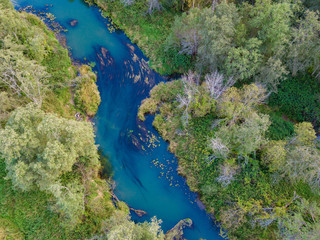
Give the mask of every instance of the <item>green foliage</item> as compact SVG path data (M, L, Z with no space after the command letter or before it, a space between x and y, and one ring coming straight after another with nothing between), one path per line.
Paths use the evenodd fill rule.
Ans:
M36 107L29 105L24 108L18 108L11 116L4 130L1 130L0 147L0 151L6 160L8 172L8 177L12 180L14 185L23 190L28 190L37 185L41 189L48 189L49 186L56 183L60 176L64 173L72 170L72 166L77 162L92 166L98 166L97 148L94 144L94 138L92 126L87 123L70 120L61 119L51 114L46 114Z
M318 95L319 93L319 85L316 79L306 76L305 76L298 78L300 77L291 78L281 83L278 89L278 94L273 93L269 99L269 103L271 106L275 106L279 107L280 111L282 112L290 118L294 119L300 122L305 121L311 122L315 124L315 125L319 125L320 117L320 104Z
M312 124L308 122L303 122L295 125L296 140L295 140L297 144L309 146L314 146L316 138L317 138L316 135L315 131L313 128Z
M0 92L0 126L4 124L8 119L10 115L10 112L16 108L19 104L17 100L13 97L8 94L9 93L2 91L4 92Z
M46 27L43 22L33 15L26 13L19 13L12 9L0 8L0 35L7 45L4 49L10 49L15 55L20 54L18 59L21 59L21 53L27 58L26 60L36 61L39 65L43 65L50 76L49 78L49 82L57 86L66 86L70 77L69 68L71 65L71 61L68 55L68 51L61 46L55 37L53 32L49 31ZM0 49L0 52L5 51Z
M215 99L217 108L212 108L205 114L199 117L190 112L188 123L184 124L185 108L179 107L183 102L179 96L186 95L188 99L195 99L199 96L216 96L209 94L208 82L196 85L196 76L190 73L181 80L160 84L151 90L151 97L146 101L154 101L156 105L152 112L157 111L153 124L163 137L170 142L169 150L176 154L179 161L179 173L187 178L187 183L193 191L198 191L209 212L215 213L215 217L219 220L230 238L247 239L278 239L278 225L291 214L296 212L295 205L300 196L315 198L319 182L315 174L318 170L318 150L300 144L311 143L314 138L314 131L311 125L306 123L295 125L296 136L291 136L294 132L292 124L273 114L270 121L268 115L259 113L258 108L265 98L265 90L253 84L237 88L233 87L225 89L222 94ZM282 126L286 126L282 133L273 136L283 139L282 141L269 141L265 134L273 128L275 132ZM176 97L170 94L173 90L178 88ZM197 106L192 110L200 110L202 106ZM315 225L309 226L316 229ZM269 127L271 121L273 126Z
M245 156L251 153L257 149L266 142L265 137L264 139L264 134L270 125L269 120L267 115L262 115L254 114L247 119L242 123L229 126L222 126L215 134L218 138L222 139L222 142L228 147L232 149L241 156Z
M283 119L283 117L273 113L271 113L270 116L271 125L270 125L266 135L269 139L276 140L281 140L291 136L294 132L294 127L293 123Z
M39 188L52 193L57 199L56 205L70 220L73 224L77 223L80 214L84 212L83 191L81 184L74 182L69 183L64 186L60 183L59 178L65 173L70 172L75 164L86 166L88 168L95 168L99 166L97 148L94 144L94 136L91 124L63 119L51 114L46 114L33 105L28 105L24 108L19 108L12 113L4 130L1 130L0 145L0 151L6 162L7 176L11 179L14 186L21 190L26 191Z
M168 36L170 27L174 19L176 13L171 9L167 11L156 12L153 14L146 14L148 8L147 1L141 0L134 1L134 4L124 7L122 2L120 1L96 0L95 3L104 10L103 15L110 17L114 25L122 29L132 41L137 44L142 51L147 55L150 60L150 64L152 68L157 70L162 74L168 74L173 73L172 71L178 70L185 64L180 64L181 62L188 64L188 59L183 57L176 57L173 54L169 55L164 55L162 46L167 36ZM168 56L172 56L176 59L177 67L170 66L168 59Z
M160 224L163 222L155 217L152 217L151 222L147 222L136 224L130 220L130 218L127 214L122 211L117 210L105 223L104 230L107 234L98 238L99 239L106 239L119 240L123 239L134 240L165 240Z
M0 239L13 240L21 240L23 239L23 235L19 230L15 224L14 224L9 220L4 218L0 218Z
M312 10L320 10L320 5L319 1L315 0L304 0L303 2L306 6L307 7L311 9Z
M96 75L92 72L90 67L85 65L81 67L80 72L81 75L77 78L75 80L77 83L77 85L74 98L75 100L75 104L84 112L89 116L91 116L91 117L95 115L97 111L101 101L100 94L97 87L96 82Z
M310 11L303 13L300 2L294 1L284 1L260 0L252 4L244 3L237 5L223 1L215 5L214 11L210 8L192 8L188 12L176 17L165 43L165 51L170 52L178 52L178 55L188 55L192 57L191 66L203 73L208 73L216 70L229 76L233 76L236 80L244 82L253 81L263 83L269 90L277 91L277 86L289 72L294 77L297 73L312 72L315 76L319 76L319 30L320 22L318 13Z
M281 223L281 227L278 232L279 238L284 239L294 239L292 238L299 239L317 239L320 237L319 233L320 223L319 224L320 210L319 206L316 202L312 202L305 199L301 199L299 203L297 204L295 214L288 214L285 219Z

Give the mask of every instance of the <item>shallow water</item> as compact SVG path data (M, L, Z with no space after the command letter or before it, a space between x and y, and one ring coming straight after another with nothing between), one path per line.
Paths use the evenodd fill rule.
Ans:
M191 218L194 223L193 229L185 229L185 237L190 240L203 238L208 239L220 239L219 230L213 223L205 211L198 206L196 194L191 192L186 184L184 179L177 174L177 161L173 155L167 151L168 144L164 142L157 132L153 129L152 124L153 117L149 116L145 122L140 122L137 118L137 111L142 99L146 98L151 88L164 79L153 71L149 69L147 59L136 45L132 44L122 31L108 31L108 20L103 18L96 7L89 7L80 0L33 0L29 1L23 0L15 0L14 3L16 8L32 5L33 9L52 13L60 24L68 30L65 34L67 40L67 44L71 49L72 57L77 60L97 63L94 68L98 76L98 85L102 101L95 119L96 141L112 165L116 187L115 192L119 199L124 201L133 208L145 210L149 214L141 218L132 213L132 218L136 221L141 222L155 216L163 220L162 227L164 231L170 230L180 219ZM68 24L74 18L79 23L73 27Z

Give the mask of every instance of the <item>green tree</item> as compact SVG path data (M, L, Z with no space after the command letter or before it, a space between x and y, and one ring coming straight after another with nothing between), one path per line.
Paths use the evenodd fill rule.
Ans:
M251 153L260 148L260 146L266 142L265 136L265 132L266 132L270 124L269 120L268 115L257 114L255 113L250 116L251 117L245 119L243 123L238 124L234 124L230 126L223 126L218 129L215 135L222 140L222 143L230 149L231 149L241 156L245 156Z
M301 145L314 146L315 141L316 137L316 133L311 123L307 122L303 122L295 125L296 140L295 138L295 140L297 144Z
M0 92L0 126L7 121L10 115L10 112L14 110L19 104L19 102L15 98L11 96L6 92L2 91L4 92Z
M31 60L24 56L23 51L23 46L14 43L11 38L5 38L3 42L3 47L0 51L0 84L5 86L10 89L12 93L16 94L19 96L24 96L30 100L40 105L41 105L44 94L47 88L47 86L49 75L46 71L46 68L40 65L35 61ZM20 51L17 49L21 49Z
M12 180L13 185L23 190L29 190L36 186L43 190L47 189L50 185L56 183L62 174L71 171L75 163L82 162L88 165L95 166L99 165L97 152L97 148L94 143L94 136L91 124L72 120L68 120L60 118L52 114L46 114L37 107L31 104L27 106L19 108L13 112L5 127L1 132L0 137L0 151L5 159L8 172L8 177Z
M295 211L291 211L280 221L278 235L279 238L287 240L292 239L298 239L305 240L309 239L312 240L316 240L320 238L320 221L319 223L320 215L320 208L318 202L310 201L305 199L301 199L297 204Z
M288 151L287 157L282 166L278 169L294 183L301 181L301 180L309 184L314 191L318 191L320 188L320 151L314 147L302 146L298 146Z
M200 29L199 34L200 32L201 40L199 46L198 57L196 66L200 70L205 70L205 72L211 72L217 70L223 71L223 66L228 55L234 43L234 39L236 34L236 26L240 23L241 17L235 4L231 3L229 4L224 1L217 5L213 14L211 8L206 8L201 11L201 13L205 18L203 25Z
M246 8L249 10L250 21L249 22L249 32L253 32L257 33L257 38L263 42L262 52L266 57L275 56L282 56L285 52L285 47L288 43L290 38L290 22L293 15L291 5L289 1L274 2L271 0L257 0L253 7Z
M287 155L287 151L285 148L285 142L283 141L270 141L263 149L262 155L261 158L262 162L264 165L268 165L270 167L270 171L275 171L277 170L283 165Z
M234 123L241 119L246 118L252 114L255 110L257 106L263 102L266 98L266 90L262 86L254 84L245 85L241 88L232 87L227 90L217 102L217 113L219 117L225 118L230 121Z
M80 67L80 73L81 75L75 79L74 80L74 81L76 85L76 89L74 98L76 105L80 107L82 111L86 113L87 115L91 117L95 115L101 102L100 94L97 87L96 82L97 78L95 74L92 72L90 67L85 65L84 65Z
M255 38L250 38L244 47L233 47L228 54L228 57L226 61L225 68L229 76L233 76L237 79L241 80L245 80L249 79L256 74L260 67L262 60L262 55L260 52L260 47L263 42Z
M308 70L312 70L315 76L320 76L320 59L319 61L320 53L320 27L319 12L315 12L307 10L303 19L299 20L298 25L292 28L293 39L289 46L288 54L286 62L293 76L297 76L295 75L299 72L305 73Z
M90 123L82 122L60 118L52 114L46 114L33 104L30 104L25 107L21 107L15 110L11 115L4 129L0 130L0 152L6 163L7 176L12 182L13 186L24 191L35 189L39 189L51 193L56 197L57 201L55 205L69 220L72 225L76 224L79 220L80 215L84 213L84 193L82 183L80 185L76 180L67 182L61 180L62 175L66 174L79 166L88 169L87 172L93 171L94 176L99 166L97 147L94 143L94 137L92 125ZM88 176L81 176L84 178Z
M164 240L165 238L160 226L162 222L161 220L157 220L157 217L152 217L151 222L147 222L136 224L130 220L128 214L122 211L116 210L114 214L105 222L105 227L104 225L103 229L106 234L96 239L120 240L124 239L133 240Z
M205 19L205 15L202 10L197 8L193 8L188 13L183 13L180 17L176 17L172 27L171 32L167 38L165 43L166 51L173 51L173 49L177 49L179 54L184 54L191 55L195 57L197 55L201 37L199 32Z

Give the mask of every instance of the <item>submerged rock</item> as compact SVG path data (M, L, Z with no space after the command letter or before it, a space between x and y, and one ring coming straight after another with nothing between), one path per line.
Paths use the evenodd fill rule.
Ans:
M74 20L76 19L72 20L68 23L72 26L76 26L78 24L78 20Z
M147 215L147 212L146 212L142 210L130 208L130 210L134 211L137 215L139 217L143 217L141 216Z
M183 229L187 227L189 228L192 227L193 222L192 221L192 220L188 218L189 219L184 219L179 221L176 225L165 234L165 239L168 240L184 240L183 233Z

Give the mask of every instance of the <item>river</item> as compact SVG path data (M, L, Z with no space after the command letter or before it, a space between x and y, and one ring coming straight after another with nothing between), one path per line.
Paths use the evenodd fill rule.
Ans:
M119 199L129 204L132 208L145 210L148 214L140 218L132 212L132 219L138 222L149 220L153 216L163 220L162 228L165 232L171 228L181 219L190 218L194 224L193 229L185 229L185 237L190 240L203 238L208 240L221 239L219 235L220 230L213 223L201 205L197 201L197 194L190 191L184 178L177 174L177 160L167 149L168 145L152 127L153 116L148 116L145 122L140 122L137 117L137 111L142 99L147 97L151 88L164 79L148 67L148 60L137 46L130 41L123 32L118 30L114 31L107 19L103 18L98 8L89 6L81 0L13 0L16 9L30 5L37 11L52 13L56 17L55 21L68 30L65 34L72 58L82 62L95 63L94 71L98 74L98 86L102 101L97 114L94 120L96 133L96 142L112 164L113 178L116 184L115 192ZM74 19L79 21L74 27L69 24Z

